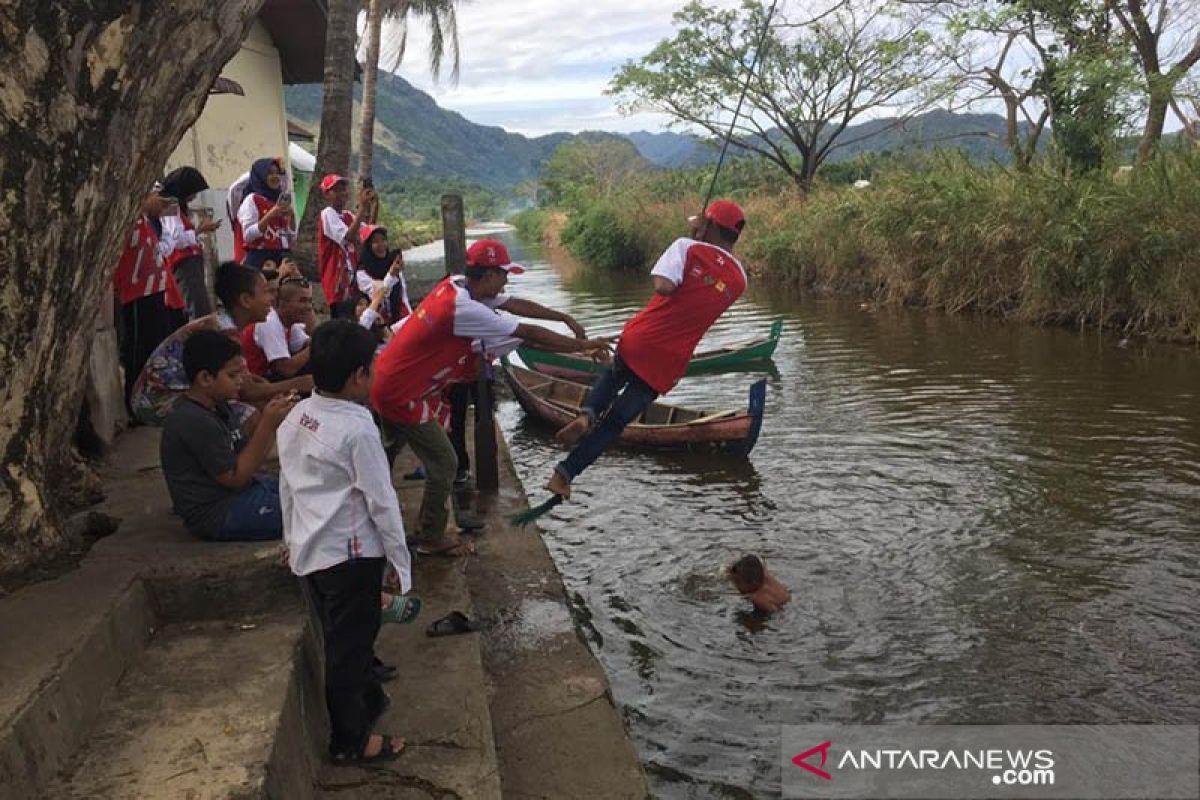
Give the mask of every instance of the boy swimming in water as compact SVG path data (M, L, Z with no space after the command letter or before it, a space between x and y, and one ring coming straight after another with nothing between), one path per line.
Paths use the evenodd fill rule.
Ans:
M769 614L779 611L790 599L790 592L772 575L767 571L764 562L759 556L751 554L743 556L727 568L727 573L738 592L749 599L758 611Z

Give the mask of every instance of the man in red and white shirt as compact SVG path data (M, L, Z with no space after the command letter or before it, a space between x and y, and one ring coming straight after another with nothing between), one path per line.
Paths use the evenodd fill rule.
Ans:
M747 287L747 274L732 252L746 221L742 210L732 202L718 199L709 205L695 229L695 238L680 238L665 251L651 271L655 294L647 306L627 323L621 335L615 360L593 387L583 407L583 413L557 433L561 442L578 442L568 456L556 466L546 488L569 499L571 482L598 458L657 397L670 391L682 378L698 342L722 313L740 297Z
M459 549L458 537L446 537L447 506L457 468L457 458L445 430L451 408L444 391L453 383L473 380L480 361L475 349L491 356L511 350L523 340L553 352L607 352L607 340L587 340L583 328L569 315L502 293L510 274L519 276L525 269L511 262L506 247L495 239L481 239L467 250L465 276L450 276L438 284L412 314L404 320L376 362L370 402L382 418L385 439L394 453L407 443L422 462L427 476L418 527L418 552L453 553ZM521 323L514 315L561 322L570 327L576 339L539 326Z
M246 326L239 335L248 370L253 374L273 380L285 380L303 373L308 366L310 354L308 346L310 339L305 326L315 326L312 304L312 289L307 280L301 277L292 277L281 280L278 292L278 306L270 311L265 321Z
M356 283L355 276L360 225L365 221L366 212L374 203L374 190L365 186L358 194L356 213L352 214L345 208L349 193L349 181L340 175L329 174L321 182L320 186L331 204L323 209L318 218L318 262L321 283L332 318L353 318L357 298L355 292Z

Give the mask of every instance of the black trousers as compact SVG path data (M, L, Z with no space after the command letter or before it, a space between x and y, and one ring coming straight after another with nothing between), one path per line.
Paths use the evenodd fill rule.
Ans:
M205 280L205 263L202 255L194 255L181 261L174 266L174 275L187 305L186 311L188 319L195 319L212 313L213 307L207 288Z
M330 754L358 754L365 747L373 726L386 705L386 697L373 671L375 640L381 625L380 593L385 563L384 558L367 558L348 561L305 576L309 596L315 608L323 632L325 664L325 697L331 724Z
M133 386L147 361L159 343L173 332L177 326L170 310L166 308L164 294L160 292L119 306L118 315L118 336L120 348L120 359L124 372L125 400L128 405Z
M461 383L454 383L447 389L451 405L450 429L449 436L458 460L458 472L470 470L470 460L466 445L466 420L468 407L475 393L475 384Z

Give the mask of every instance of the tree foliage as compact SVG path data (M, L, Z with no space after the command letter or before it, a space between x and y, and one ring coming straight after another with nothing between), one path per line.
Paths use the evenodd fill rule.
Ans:
M778 15L766 31L756 73L747 82L747 73L768 12L760 0L746 0L741 9L722 9L694 0L675 15L676 35L658 44L644 59L624 65L608 88L626 111L654 110L669 115L674 124L701 129L718 140L727 134L744 86L746 91L745 107L733 128L731 145L769 160L805 189L829 155L852 141L842 135L853 122L870 113L891 112L896 126L940 97L945 87L941 80L949 46L944 30L929 24L931 12L921 7L864 0L847 0L817 19L794 22Z
M576 206L581 197L606 192L635 175L651 168L651 164L641 156L631 142L614 137L574 139L559 146L552 154L545 167L543 181L548 194L547 201L552 204Z

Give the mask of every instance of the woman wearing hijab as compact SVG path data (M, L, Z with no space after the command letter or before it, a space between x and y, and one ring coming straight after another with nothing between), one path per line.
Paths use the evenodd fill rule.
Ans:
M171 251L166 260L166 268L173 278L175 290L189 320L212 313L213 308L205 281L205 269L202 244L198 236L216 231L221 223L207 218L201 220L198 226L193 224L189 205L199 193L209 188L207 181L195 167L185 166L172 171L163 181L163 194L178 199L178 211L174 214L166 214L162 217L163 239Z
M291 257L290 248L296 234L291 193L284 190L284 172L278 159L266 158L255 161L251 169L247 192L238 211L238 221L241 227L245 251L244 264L260 270L272 262L277 269L285 257Z
M388 294L379 312L389 327L412 313L403 272L403 258L400 250L390 250L386 230L383 226L364 225L361 229L362 246L360 250L356 274L356 282L359 290L370 298L381 284Z

